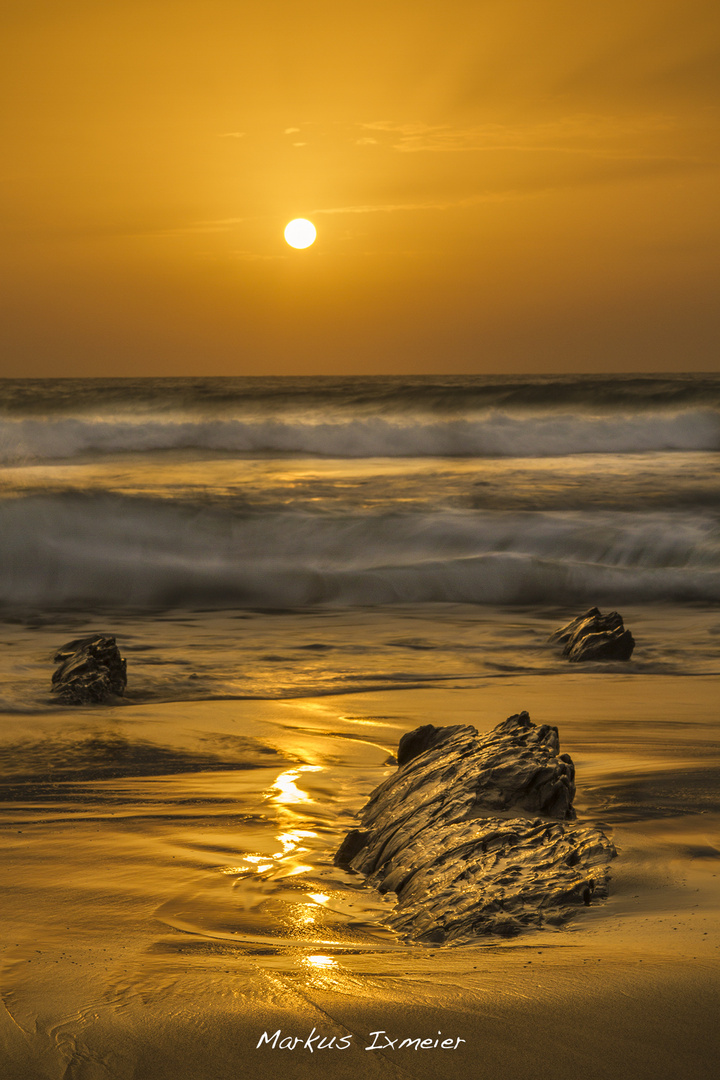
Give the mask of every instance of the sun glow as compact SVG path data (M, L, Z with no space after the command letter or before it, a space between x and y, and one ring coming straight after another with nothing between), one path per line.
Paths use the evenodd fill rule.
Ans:
M284 235L286 242L292 247L298 249L303 249L309 247L315 241L317 233L314 225L308 219L298 218L289 222L285 228Z

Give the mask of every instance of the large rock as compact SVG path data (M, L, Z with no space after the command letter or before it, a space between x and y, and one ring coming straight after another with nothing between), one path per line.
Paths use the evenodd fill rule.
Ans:
M124 694L127 682L126 662L121 656L114 637L94 635L68 642L58 650L53 661L60 665L52 677L52 692L56 693L63 704L91 704L100 703Z
M526 712L511 717L483 736L470 726L439 728L428 725L404 736L398 750L398 771L375 790L361 814L362 828L350 831L334 858L337 864L362 874L382 892L395 891L399 900L388 921L405 939L423 942L461 942L483 934L513 935L528 927L560 924L591 899L607 895L608 861L616 854L613 845L599 829L573 823L574 767L569 755L560 754L557 728L534 725Z
M631 657L635 644L632 634L624 628L622 617L615 611L603 616L598 608L591 608L582 615L555 631L548 640L548 644L564 644L562 655L567 657L571 662L598 660L616 660L627 661Z

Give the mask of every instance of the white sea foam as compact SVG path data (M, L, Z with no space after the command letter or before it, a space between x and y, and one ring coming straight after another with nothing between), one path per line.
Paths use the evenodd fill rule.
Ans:
M200 419L190 415L136 419L100 417L4 418L0 421L0 463L61 460L87 455L196 449L242 455L270 453L347 457L478 456L558 456L582 453L635 453L665 451L709 451L720 449L720 414L713 409L695 409L671 413L664 411L597 415L556 411L530 413L495 410L436 420L425 415L365 416L352 419L320 412L274 419L254 417Z

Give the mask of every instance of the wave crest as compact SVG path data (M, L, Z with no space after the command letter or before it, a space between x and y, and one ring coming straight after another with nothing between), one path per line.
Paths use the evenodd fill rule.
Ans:
M89 497L66 495L7 500L0 512L5 551L0 570L0 593L5 608L70 607L301 607L329 604L378 604L423 602L615 604L655 600L720 601L720 538L714 515L695 511L680 518L672 513L595 512L505 513L450 511L335 516L293 512L237 515L185 505L107 495Z
M250 419L144 418L140 420L96 418L4 419L0 422L0 461L7 464L68 459L88 455L181 450L191 449L242 455L293 454L351 458L455 456L550 457L586 453L633 453L675 451L712 451L720 449L720 413L708 408L671 413L661 412L621 415L580 415L568 413L523 414L494 410L461 418L448 419L367 417L322 419L319 415L277 419Z

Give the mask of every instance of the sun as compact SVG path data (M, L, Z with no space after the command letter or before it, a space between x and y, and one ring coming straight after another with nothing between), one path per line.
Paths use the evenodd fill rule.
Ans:
M285 228L284 235L286 242L292 247L298 249L303 249L312 245L316 238L317 233L314 225L309 220L302 218L297 218L289 222Z

